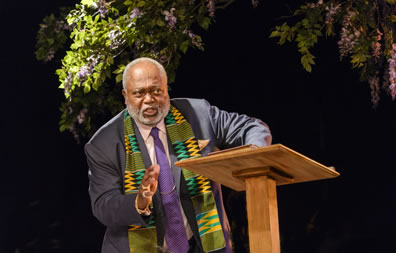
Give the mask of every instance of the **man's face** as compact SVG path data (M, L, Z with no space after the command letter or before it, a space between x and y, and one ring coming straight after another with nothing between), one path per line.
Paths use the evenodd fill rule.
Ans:
M142 62L132 67L127 73L128 77L125 89L122 91L128 111L132 118L141 123L147 125L154 126L166 116L169 110L170 104L166 80L161 80L160 70L154 64L147 62Z

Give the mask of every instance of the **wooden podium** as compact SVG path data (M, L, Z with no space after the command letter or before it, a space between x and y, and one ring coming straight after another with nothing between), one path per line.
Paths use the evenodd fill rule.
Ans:
M280 144L277 144L265 147L257 147L253 145L243 146L236 148L211 153L205 157L184 160L176 163L175 165L197 173L237 191L242 191L246 190L247 212L249 232L249 240L250 252L255 253L280 253L279 231L276 186L324 179L337 177L340 174L330 167L327 167L300 154L295 151Z

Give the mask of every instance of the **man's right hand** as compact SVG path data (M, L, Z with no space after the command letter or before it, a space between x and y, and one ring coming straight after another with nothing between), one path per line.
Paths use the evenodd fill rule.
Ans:
M145 209L149 206L152 201L152 197L155 193L157 189L158 183L158 178L160 170L160 166L158 165L152 165L147 169L142 179L139 189L137 197L137 206L140 210L144 210Z

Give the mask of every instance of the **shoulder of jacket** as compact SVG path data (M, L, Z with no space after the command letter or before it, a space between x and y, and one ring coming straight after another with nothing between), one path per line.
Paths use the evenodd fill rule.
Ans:
M123 132L123 126L124 114L126 109L124 109L98 129L88 142L89 143L93 143L100 142L104 139L109 140L109 138L113 138L121 134L122 136Z

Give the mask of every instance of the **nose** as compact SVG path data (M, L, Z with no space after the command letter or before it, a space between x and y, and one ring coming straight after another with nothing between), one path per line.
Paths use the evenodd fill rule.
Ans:
M144 103L145 103L149 104L153 102L153 97L150 92L147 92L144 96Z

